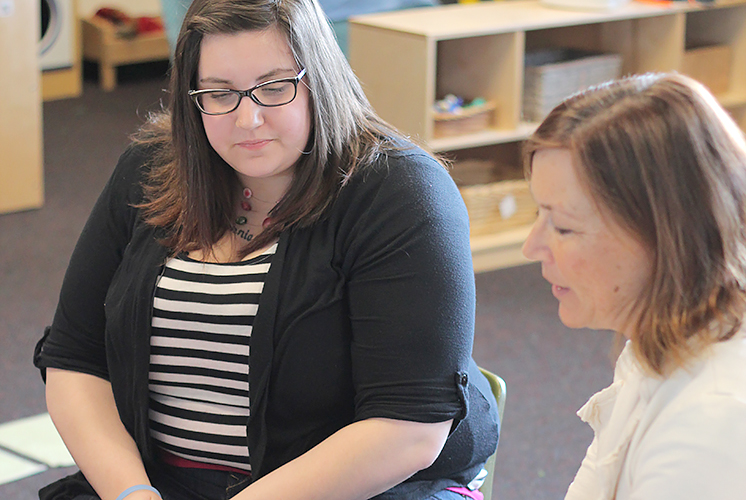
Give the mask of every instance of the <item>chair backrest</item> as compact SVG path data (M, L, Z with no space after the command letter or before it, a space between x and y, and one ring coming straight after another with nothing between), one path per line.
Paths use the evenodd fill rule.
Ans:
M506 397L506 383L501 377L485 369L480 367L480 370L489 382L493 393L496 399L498 408L498 413L500 425L500 431L502 434L503 426L503 419ZM488 459L484 467L488 474L479 491L483 494L485 500L491 500L494 480L495 462L496 454L492 454Z

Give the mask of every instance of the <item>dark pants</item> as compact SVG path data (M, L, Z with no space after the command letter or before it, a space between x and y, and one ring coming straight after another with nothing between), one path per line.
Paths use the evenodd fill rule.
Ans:
M228 500L237 494L250 484L250 477L237 473L200 469L187 469L164 465L157 471L149 471L154 487L159 490L164 500ZM464 496L449 490L443 490L425 500L464 500ZM96 496L82 495L75 498L75 500L101 500Z

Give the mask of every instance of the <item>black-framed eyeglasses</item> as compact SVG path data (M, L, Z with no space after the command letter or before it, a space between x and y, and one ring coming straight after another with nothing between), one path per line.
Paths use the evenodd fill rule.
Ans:
M229 113L238 108L243 97L250 97L256 104L266 107L274 107L286 105L293 101L297 94L297 87L306 72L305 67L294 77L273 80L261 83L247 90L219 89L189 90L188 94L202 113L209 115L220 115Z

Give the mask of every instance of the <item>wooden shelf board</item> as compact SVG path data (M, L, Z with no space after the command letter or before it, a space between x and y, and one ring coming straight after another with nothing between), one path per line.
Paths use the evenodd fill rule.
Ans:
M481 2L473 4L457 4L423 8L352 17L349 21L353 24L363 24L433 38L437 40L470 37L519 31L526 31L605 22L645 17L652 17L700 8L695 6L690 6L685 2L655 5L645 3L631 2L622 7L606 11L587 11L558 9L542 5L536 0L525 0L510 2Z
M521 248L531 229L531 224L491 235L473 236L471 240L472 257L475 273L486 272L526 264L531 262L522 255Z
M733 91L722 94L716 96L721 105L726 108L733 107L741 106L746 104L746 90L741 90L737 91Z
M41 75L42 85L42 97L43 101L48 101L67 98L79 97L82 92L82 70L78 62L73 67L47 71L43 71Z
M525 122L518 125L515 129L507 130L502 130L490 129L474 133L459 136L436 138L427 142L433 150L439 152L443 152L475 147L491 145L525 140L534 131L538 125L537 123L531 123Z

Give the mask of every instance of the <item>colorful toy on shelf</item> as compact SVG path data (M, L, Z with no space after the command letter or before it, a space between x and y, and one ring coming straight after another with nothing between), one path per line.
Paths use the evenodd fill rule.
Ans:
M449 93L442 99L435 102L433 107L434 113L434 124L433 133L434 137L442 137L472 133L480 131L489 127L492 121L492 113L496 107L494 103L490 102L479 96L466 104L464 98Z
M107 21L115 30L116 36L120 38L131 39L141 34L147 33L162 32L164 28L161 18L157 16L153 17L144 16L138 17L131 17L124 12L116 8L102 7L97 10L93 17Z
M436 114L451 114L458 115L470 110L486 105L486 100L481 97L477 97L468 104L464 104L464 100L462 97L451 94L447 94L444 98L435 102L434 107Z

